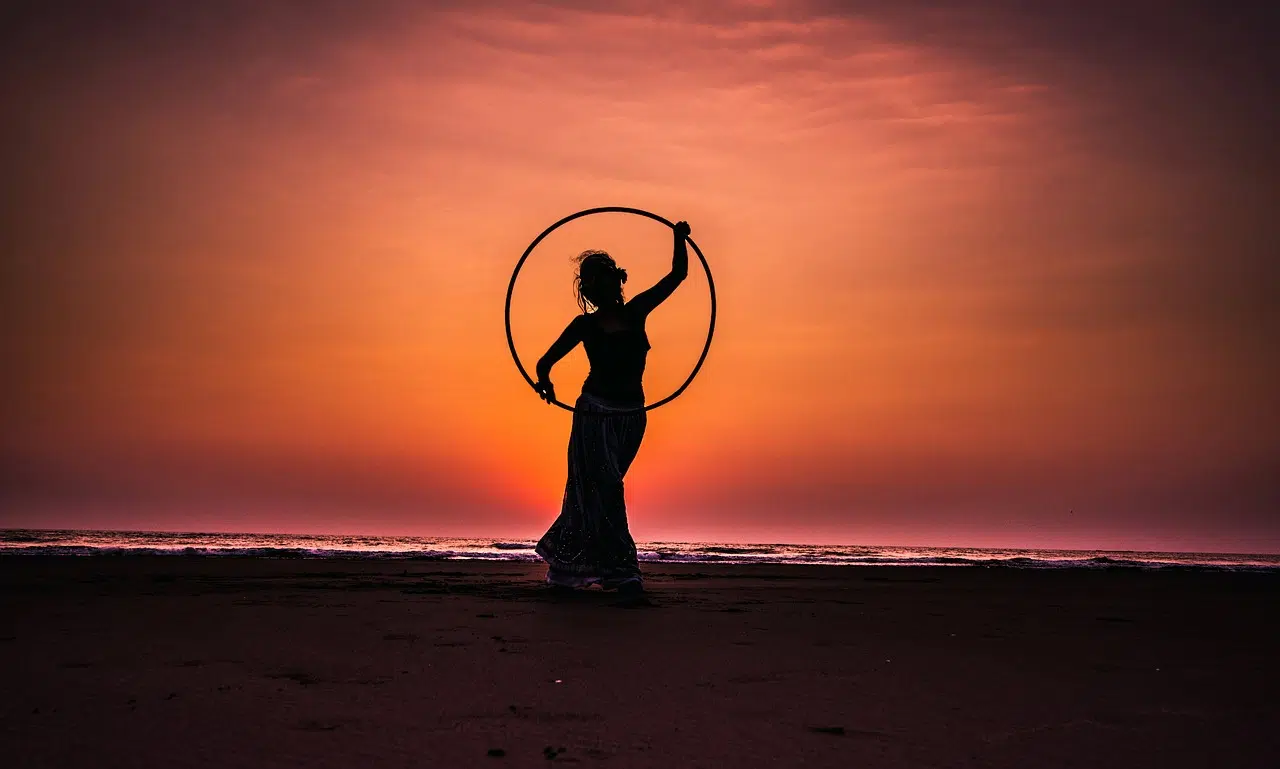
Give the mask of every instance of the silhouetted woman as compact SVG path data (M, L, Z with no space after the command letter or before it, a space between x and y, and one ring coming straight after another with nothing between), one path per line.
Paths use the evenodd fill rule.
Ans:
M642 377L650 344L645 331L646 318L688 276L687 238L691 228L681 221L675 226L672 270L649 289L625 302L622 287L628 276L605 251L586 251L579 255L574 288L582 314L575 318L538 362L535 389L548 402L555 397L549 373L554 365L580 343L584 344L591 368L576 404L568 447L568 475L561 513L537 545L536 552L549 563L548 582L561 587L583 587L596 583L631 595L643 592L635 544L628 529L622 481L641 444L647 421L643 408Z

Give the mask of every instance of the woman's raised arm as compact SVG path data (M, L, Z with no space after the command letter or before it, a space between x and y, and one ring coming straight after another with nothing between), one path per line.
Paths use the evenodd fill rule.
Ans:
M668 298L675 289L688 275L688 265L687 237L690 233L690 228L687 222L682 221L677 223L673 231L674 237L672 264L671 271L653 286L637 295L626 304L630 307L646 315Z

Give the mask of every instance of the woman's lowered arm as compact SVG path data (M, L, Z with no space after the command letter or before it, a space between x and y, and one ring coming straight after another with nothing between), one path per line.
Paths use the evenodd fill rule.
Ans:
M543 400L549 403L555 398L554 388L550 380L550 373L553 366L575 348L582 340L581 315L569 323L562 333L539 360L536 365L537 381L533 387Z

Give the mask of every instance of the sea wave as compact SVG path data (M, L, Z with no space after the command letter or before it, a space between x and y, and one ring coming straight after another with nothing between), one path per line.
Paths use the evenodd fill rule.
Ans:
M324 559L538 561L533 541L464 538L383 536L25 530L0 530L0 556L184 556L222 558ZM1239 555L1113 551L1089 551L778 544L640 542L637 556L646 563L670 563L958 567L1021 569L1280 571L1280 555Z
M48 536L26 531L5 531L0 533L0 542L15 542L19 543L26 542L36 542L49 541Z
M495 552L490 553L448 550L354 550L323 548L256 547L241 548L221 547L102 547L78 545L38 545L34 546L7 548L0 552L5 555L88 556L191 556L225 558L332 559L381 560L489 560L532 561L539 559L532 553Z
M772 546L693 546L697 552L712 554L741 555L760 554L774 554L778 551Z

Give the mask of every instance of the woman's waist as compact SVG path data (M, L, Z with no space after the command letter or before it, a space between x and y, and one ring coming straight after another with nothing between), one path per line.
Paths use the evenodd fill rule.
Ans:
M643 390L639 380L633 383L603 382L599 380L592 380L590 377L584 382L579 400L580 405L585 398L589 405L612 410L630 410L644 406L645 400Z
M640 366L613 367L591 366L583 387L588 383L602 390L630 390L639 391L642 386L644 367Z

